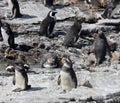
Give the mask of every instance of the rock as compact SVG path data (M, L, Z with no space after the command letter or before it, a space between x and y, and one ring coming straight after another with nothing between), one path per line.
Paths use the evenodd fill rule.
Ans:
M90 66L91 65L95 64L96 60L94 53L92 53L89 55L88 56L86 60L87 63L86 64Z
M57 4L61 4L67 6L73 4L75 4L79 1L77 0L55 0L55 1Z
M111 62L115 61L119 61L120 59L120 53L118 51L114 51L112 54Z
M93 87L89 81L85 81L85 84L84 82L83 86L91 88L93 88Z
M109 47L110 45L110 50L112 51L116 51L118 46L118 43L111 39L107 39L108 43Z

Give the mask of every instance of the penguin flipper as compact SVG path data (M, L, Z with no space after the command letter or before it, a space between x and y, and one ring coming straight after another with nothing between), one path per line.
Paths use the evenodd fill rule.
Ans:
M13 82L12 80L13 85L15 85L15 81L16 83L15 78L15 74L13 77Z
M73 80L75 84L75 88L77 88L77 79L76 75L74 71L73 70L71 74L72 76L72 80Z
M55 24L54 20L51 24L50 22L49 29L49 35L52 33L55 25Z
M58 83L59 86L61 83L61 76L59 75L57 83Z
M75 88L77 88L77 80L76 75L73 79L75 84Z

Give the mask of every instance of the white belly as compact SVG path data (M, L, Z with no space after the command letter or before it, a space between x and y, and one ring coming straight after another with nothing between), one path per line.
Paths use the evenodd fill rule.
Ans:
M75 88L75 84L70 75L71 74L61 71L60 75L61 73L61 85L63 90L72 90L70 89Z
M13 6L13 4L11 0L8 0L8 5L11 10L12 10Z
M46 0L43 0L44 5L46 5Z
M18 88L25 89L25 80L21 73L16 70L15 71L15 77L16 83L15 83Z
M2 43L3 41L3 45L4 44L8 46L9 46L8 41L9 36L8 35L5 30L1 27L1 31L3 39Z

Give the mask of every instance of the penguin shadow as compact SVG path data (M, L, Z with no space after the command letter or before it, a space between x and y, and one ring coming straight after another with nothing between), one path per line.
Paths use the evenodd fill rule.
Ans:
M23 14L22 18L24 19L28 19L37 18L37 16L30 15L26 14Z
M82 47L91 46L93 44L89 43L87 44L85 43L78 43L74 45L73 48L81 49Z
M45 87L32 87L28 90L26 91L30 92L35 91L39 91L47 88Z
M60 35L65 35L67 34L63 31L57 31L54 33L54 37L58 37Z
M33 48L33 47L26 44L20 44L22 45L18 44L14 44L14 48L12 49L17 50L25 52L28 52L29 50Z
M60 4L56 4L52 7L55 9L61 9L65 7L65 6Z
M14 34L14 38L16 38L20 35L16 32L13 32Z

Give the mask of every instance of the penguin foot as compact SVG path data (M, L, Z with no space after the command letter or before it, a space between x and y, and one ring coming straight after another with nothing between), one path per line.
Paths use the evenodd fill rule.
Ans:
M31 85L27 85L26 91L27 90L31 88Z
M54 38L56 36L53 34L46 37L50 38Z
M24 90L20 88L19 88L17 88L12 91L14 92L20 92Z

